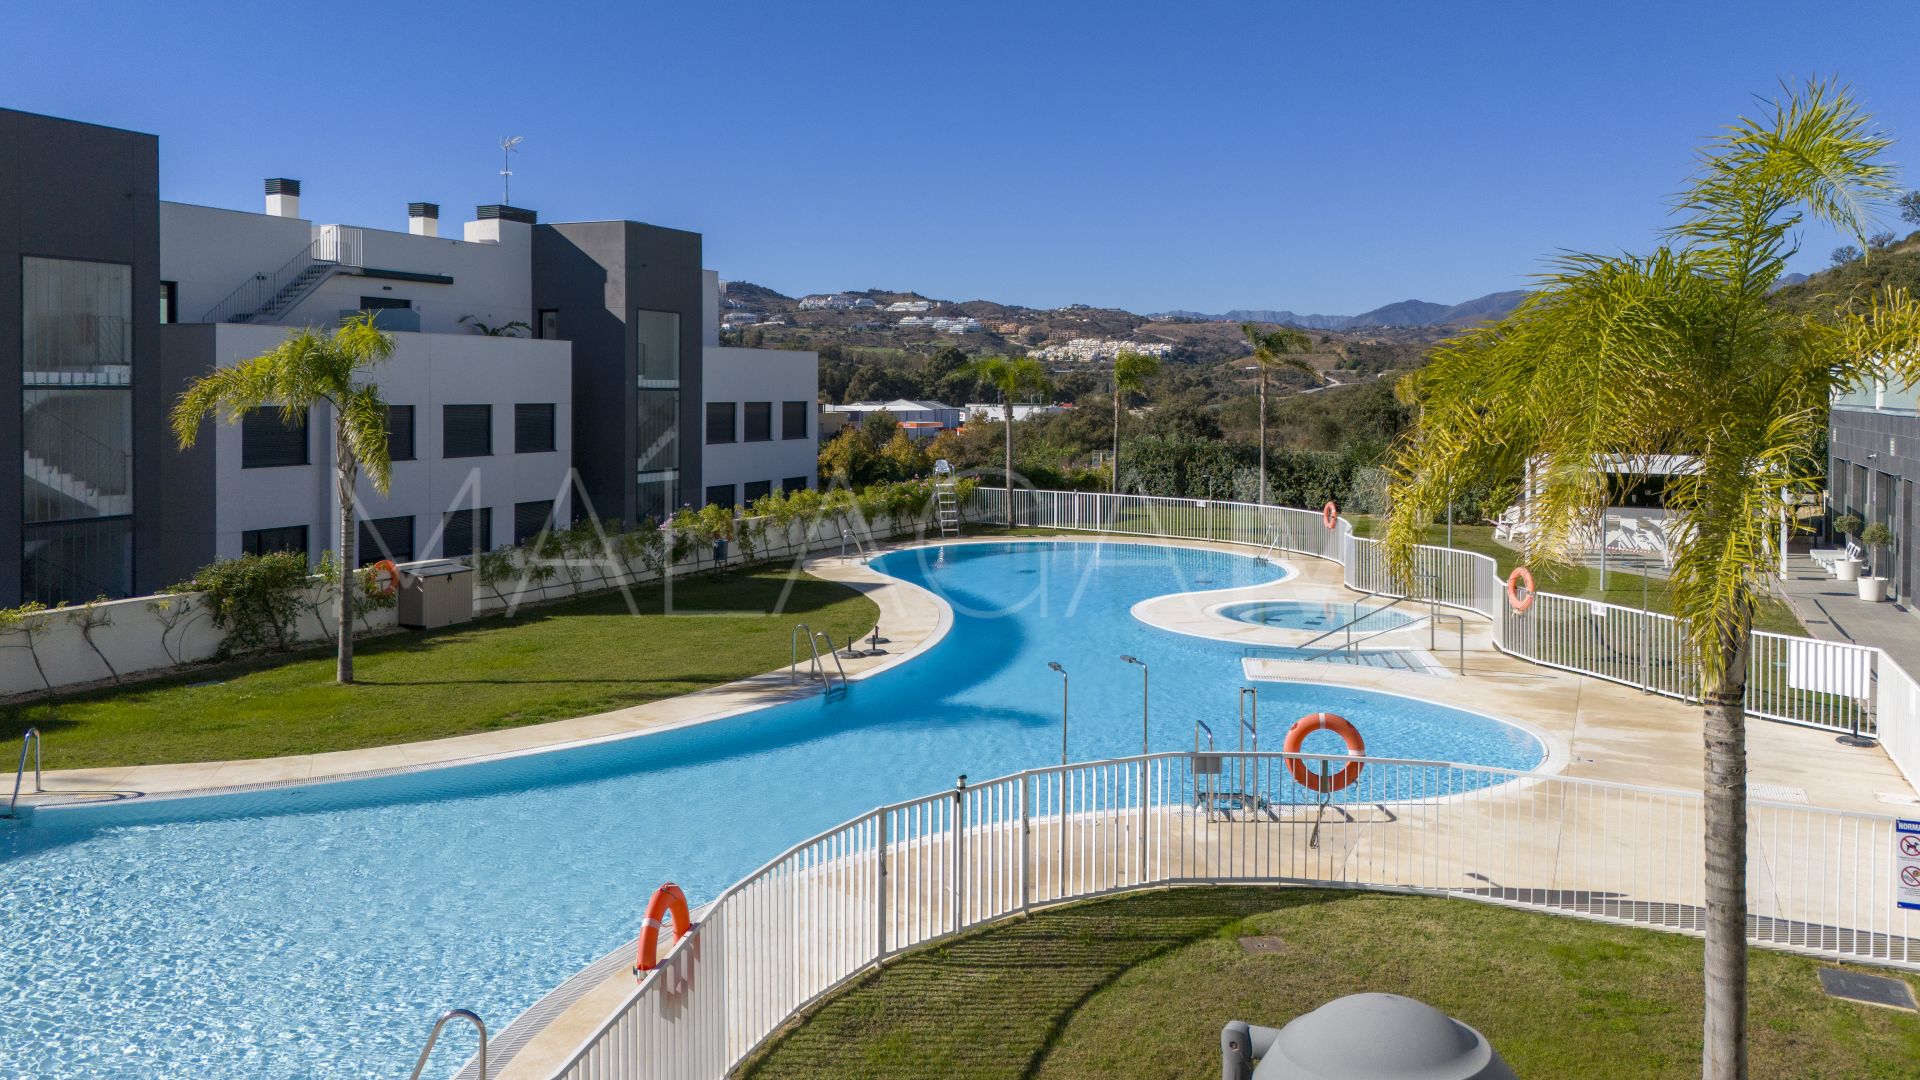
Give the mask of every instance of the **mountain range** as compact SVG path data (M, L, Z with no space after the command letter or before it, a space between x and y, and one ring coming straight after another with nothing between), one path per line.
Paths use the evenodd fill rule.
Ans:
M1304 329L1336 331L1377 327L1410 327L1466 325L1498 320L1513 310L1529 294L1524 289L1493 293L1452 305L1412 299L1389 304L1358 315L1301 314L1288 310L1238 309L1219 314L1175 310L1162 315L1206 321L1263 322L1296 326Z

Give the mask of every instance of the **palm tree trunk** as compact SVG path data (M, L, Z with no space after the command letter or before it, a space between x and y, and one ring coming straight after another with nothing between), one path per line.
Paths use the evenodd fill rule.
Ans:
M352 589L356 582L353 555L354 539L354 470L344 422L338 415L336 406L335 427L335 460L339 522L337 557L339 580L336 600L337 640L337 682L344 685L353 683L352 618Z
M1265 506L1268 502L1267 444L1266 428L1267 424L1267 374L1264 367L1260 369L1258 405L1259 411L1258 431L1259 435L1259 503Z
M1705 777L1704 782L1706 905L1704 973L1705 1005L1703 1080L1744 1080L1747 1075L1747 908L1746 885L1747 833L1744 691L1748 666L1746 618L1724 635L1718 646L1724 673L1718 685L1704 694Z
M1118 481L1119 459L1118 455L1120 419L1121 408L1120 403L1120 390L1116 382L1114 387L1113 448L1111 464L1111 494L1118 494Z

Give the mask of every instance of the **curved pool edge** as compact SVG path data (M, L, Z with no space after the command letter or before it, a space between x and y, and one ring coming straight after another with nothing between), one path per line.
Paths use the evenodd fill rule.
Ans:
M559 753L687 729L821 694L816 684L794 684L786 672L778 670L616 710L491 731L383 746L287 757L48 771L46 784L84 784L20 798L28 819L40 813L70 814L98 808L324 786L486 764L549 753ZM879 656L846 661L848 683L859 682L924 655L951 632L954 614L942 598L914 583L874 570L861 560L825 555L808 558L799 569L819 579L842 585L873 600L880 611L876 621L893 643L912 638L906 648ZM899 545L879 547L874 557L930 545L910 540ZM169 784L173 773L190 778L203 773L217 782ZM650 720L634 714L682 711L690 707L695 711L668 719ZM220 772L259 777L217 783ZM328 769L340 759L370 759L377 764L344 763ZM291 776L303 764L321 771ZM483 748L487 743L520 744ZM908 630L884 629L904 624Z

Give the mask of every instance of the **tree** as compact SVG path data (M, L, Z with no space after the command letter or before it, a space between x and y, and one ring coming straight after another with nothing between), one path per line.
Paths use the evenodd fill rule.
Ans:
M333 414L334 470L338 508L338 563L343 569L355 566L352 556L356 536L355 493L357 475L363 468L377 491L386 494L391 476L386 426L387 407L375 383L361 381L361 375L392 355L393 339L378 329L370 312L348 319L328 338L309 328L291 334L270 352L212 372L194 381L179 398L171 414L172 429L182 450L195 445L201 423L210 416L231 424L252 409L278 406L285 421L293 423L309 410L324 404ZM337 599L337 682L353 683L351 575L343 572Z
M1154 356L1126 351L1116 355L1113 366L1113 459L1111 463L1112 477L1111 492L1118 494L1120 439L1120 422L1123 398L1130 394L1143 392L1146 380L1158 374L1161 362Z
M1901 219L1907 223L1920 225L1920 191L1908 191L1897 200Z
M1693 455L1699 469L1669 481L1668 498L1684 524L1668 589L1700 675L1703 701L1706 921L1703 1077L1724 1080L1746 1076L1746 804L1744 696L1754 604L1777 557L1780 496L1817 486L1817 465L1810 460L1832 391L1884 373L1907 380L1920 376L1920 309L1904 290L1887 289L1859 309L1805 314L1774 309L1766 299L1796 249L1797 228L1808 217L1858 239L1895 189L1881 154L1890 145L1843 88L1816 82L1710 143L1678 204L1679 221L1650 255L1566 256L1529 299L1499 324L1462 334L1436 349L1431 366L1403 380L1402 391L1420 414L1395 451L1386 539L1389 564L1399 581L1410 581L1420 528L1442 509L1457 479L1506 472L1531 459L1540 489L1530 497L1529 559L1551 561L1606 505L1610 482L1594 463L1666 452Z
M1853 243L1834 248L1830 256L1831 265L1835 267L1842 266L1859 260L1864 257L1861 249Z
M1882 251L1890 247L1898 239L1893 231L1879 231L1868 237L1868 247L1874 251Z
M1259 466L1260 480L1259 503L1268 503L1267 464L1267 393L1269 377L1274 370L1289 368L1306 372L1318 379L1317 372L1301 357L1312 348L1310 337L1297 330L1288 327L1264 332L1251 322L1241 325L1242 332L1253 351L1253 357L1259 372Z
M1050 380L1044 366L1032 357L1009 358L1004 356L985 356L972 361L966 369L972 377L995 388L1001 395L1004 411L1005 433L1005 456L1004 469L1008 522L1012 525L1014 464L1013 445L1013 406L1016 396L1045 394L1050 386Z

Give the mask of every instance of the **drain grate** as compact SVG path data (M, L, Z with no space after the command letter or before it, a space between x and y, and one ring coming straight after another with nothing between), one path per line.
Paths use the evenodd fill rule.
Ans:
M1831 996L1874 1005L1910 1011L1918 1011L1911 985L1901 979L1850 972L1839 969L1823 967L1819 969L1819 978L1824 990Z
M1282 938L1275 936L1242 936L1238 940L1245 953L1260 955L1273 955L1284 954L1290 950Z
M1748 788L1750 796L1759 799L1778 802L1807 803L1808 799L1805 789L1770 783L1750 782Z

